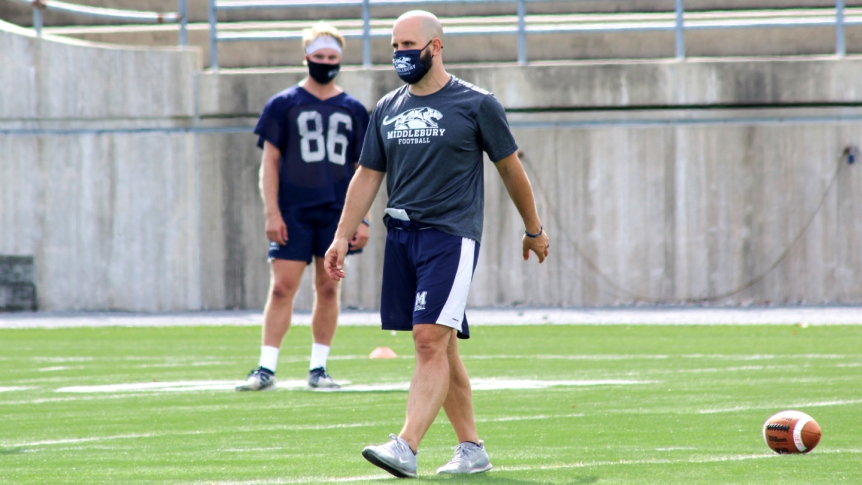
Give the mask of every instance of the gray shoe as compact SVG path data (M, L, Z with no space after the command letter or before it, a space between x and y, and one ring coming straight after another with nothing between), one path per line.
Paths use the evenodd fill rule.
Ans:
M236 386L236 391L259 391L276 390L276 380L275 375L263 368L259 367L259 368L252 370L243 384Z
M485 450L483 440L477 445L471 442L465 442L461 443L455 448L454 457L446 464L437 469L437 474L471 474L484 472L489 470L493 467Z
M307 387L310 389L330 390L341 389L340 385L334 382L330 375L327 374L325 368L321 367L320 368L316 368L309 371L308 382Z
M415 478L417 474L416 456L411 449L407 442L394 434L390 434L391 441L379 446L368 446L362 450L362 456L373 464L400 478Z

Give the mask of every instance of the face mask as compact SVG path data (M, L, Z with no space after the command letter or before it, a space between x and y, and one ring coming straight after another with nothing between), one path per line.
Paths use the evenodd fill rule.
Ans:
M317 83L325 85L328 84L334 80L338 73L340 68L340 64L326 64L313 62L309 58L307 61L309 74L311 78L315 80Z
M420 81L427 73L430 69L433 57L429 54L423 58L422 54L424 50L431 42L421 49L396 51L393 56L393 64L399 77L409 84L414 84Z

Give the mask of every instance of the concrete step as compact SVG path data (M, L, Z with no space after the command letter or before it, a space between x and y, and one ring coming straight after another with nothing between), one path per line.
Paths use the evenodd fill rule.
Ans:
M527 7L528 14L661 12L673 11L675 0L585 0L569 1L557 0L544 2L528 2ZM223 11L219 13L219 20L229 22L249 21L306 20L361 18L361 8L337 8L303 7L259 10ZM699 11L745 9L769 9L834 8L835 0L685 0L685 10L690 11ZM514 14L516 9L514 0L510 3L496 3L439 6L425 5L418 7L451 17L478 17ZM69 3L98 7L143 11L174 12L178 11L178 0L63 0ZM83 16L47 10L42 17L45 26L93 25L117 25L125 22ZM30 7L6 0L0 0L0 19L23 26L32 26L32 11ZM204 22L208 20L207 0L187 0L189 20L193 22ZM395 18L411 7L372 7L372 16L379 18ZM862 6L862 0L845 0L847 6Z
M766 28L698 31L686 32L686 55L693 57L709 57L831 54L835 52L835 31L833 27ZM544 61L582 59L633 59L674 57L675 53L675 34L671 32L625 32L599 33L576 33L529 35L527 43L527 56L530 61ZM299 41L245 41L219 43L219 65L225 68L297 66L303 61ZM155 26L86 26L45 28L45 32L94 42L129 45L177 45L177 26L159 25ZM647 13L528 15L527 28L572 27L611 28L635 24L643 26L671 25L675 14L668 12ZM517 40L515 36L452 36L445 38L445 58L449 63L510 62L517 59ZM711 22L787 20L799 19L832 21L834 10L820 9L721 11L691 12L686 15L686 23L696 25ZM218 24L219 32L300 32L313 21L267 21L263 22L227 22ZM442 19L445 30L451 33L495 26L514 27L518 17L511 15L479 17L447 17ZM209 65L209 24L192 22L189 26L189 44L202 49L204 65ZM392 57L388 38L381 38L371 41L374 64L388 64ZM847 26L846 43L848 53L862 53L862 26ZM362 63L362 46L359 40L349 41L344 56L344 64L357 65ZM331 22L346 33L361 33L361 20L350 19ZM387 32L394 20L389 18L372 20L373 31ZM849 21L862 21L862 7L848 8L845 15Z

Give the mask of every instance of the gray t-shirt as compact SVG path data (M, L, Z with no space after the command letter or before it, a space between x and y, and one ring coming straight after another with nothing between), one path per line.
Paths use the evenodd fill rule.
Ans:
M484 205L483 150L494 163L516 152L518 147L510 131L503 106L491 93L452 76L446 86L431 95L421 96L411 94L407 85L384 96L379 102L372 115L359 161L362 166L386 173L388 194L387 217L407 214L410 220L434 227L446 233L481 241Z

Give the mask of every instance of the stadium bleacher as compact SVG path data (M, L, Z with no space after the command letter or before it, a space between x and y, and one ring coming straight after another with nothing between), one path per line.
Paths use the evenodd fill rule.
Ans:
M835 53L835 28L830 26L793 28L764 28L694 31L686 32L686 56L693 57L814 55ZM582 59L644 59L674 57L674 32L600 32L530 35L527 44L527 58L532 61L548 61ZM585 0L581 1L531 2L527 4L528 26L590 26L612 28L631 24L650 25L666 24L674 20L673 0L620 0L604 1ZM822 19L834 18L835 2L830 0L690 0L685 3L687 24L705 22ZM218 28L221 33L270 31L299 32L315 20L328 19L344 31L362 31L360 8L314 8L220 11ZM113 21L49 11L44 14L45 33L110 44L164 46L177 44L177 25L110 25ZM250 41L219 44L219 64L222 68L295 66L301 63L291 41ZM512 62L517 59L517 39L514 35L455 37L447 38L447 63ZM440 14L446 27L463 30L472 26L515 26L517 21L514 2L444 6ZM205 0L189 0L189 44L201 48L205 65L209 64L209 30ZM104 7L165 12L178 10L176 0L75 0L79 4ZM26 26L32 24L32 13L27 6L0 0L0 19ZM375 6L372 11L372 28L387 28L405 8ZM845 28L847 53L862 52L862 26L852 25ZM372 56L374 64L388 64L391 53L387 38L372 40ZM350 42L345 53L345 64L362 64L362 42ZM846 2L845 16L847 20L862 20L862 2Z

